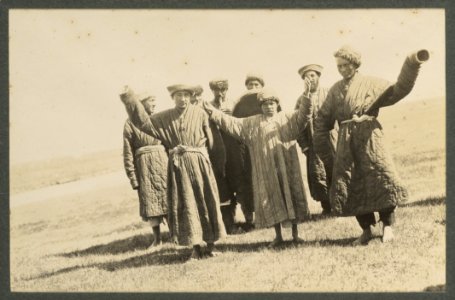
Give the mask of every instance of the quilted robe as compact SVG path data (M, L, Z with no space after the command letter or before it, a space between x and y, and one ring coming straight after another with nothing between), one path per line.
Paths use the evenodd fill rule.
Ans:
M379 211L393 207L407 200L407 193L401 182L395 169L394 164L385 147L383 130L378 118L379 108L372 113L376 118L359 123L352 122L342 124L341 122L352 118L353 114L362 115L369 107L377 99L386 91L393 91L393 85L382 79L356 74L349 83L342 80L334 84L321 108L315 121L314 134L314 144L315 150L325 162L330 161L330 148L327 143L329 131L333 128L333 124L336 120L340 125L330 190L330 201L333 213L344 216L354 216ZM391 94L391 99L395 97Z
M155 114L150 118L146 113L142 105L136 98L133 93L129 92L120 96L126 108L130 119L138 129L162 141L163 145L170 150L168 168L167 192L168 208L168 222L171 238L182 245L195 245L204 242L213 242L226 235L221 213L217 185L206 147L207 139L205 131L209 126L209 121L206 112L198 106L189 105L182 111L176 108L169 109Z
M263 114L244 118L236 118L215 110L211 113L211 118L221 129L246 144L250 154L252 170L253 195L256 218L255 223L257 228L269 227L282 222L294 220L303 221L309 216L309 210L296 148L297 144L295 140L301 130L303 130L311 116L312 106L308 98L306 103L292 114L280 112L271 119L267 119Z
M167 215L168 210L166 196L167 168L168 158L165 150L160 141L142 132L133 125L128 119L124 124L123 139L123 154L125 171L130 181L132 188L138 188L139 202L139 214L145 221L147 218Z

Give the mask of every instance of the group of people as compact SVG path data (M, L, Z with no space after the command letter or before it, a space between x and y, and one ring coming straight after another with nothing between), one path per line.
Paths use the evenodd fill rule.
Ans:
M377 223L374 212L378 212L383 226L382 242L389 242L394 238L392 227L396 205L406 200L407 195L384 145L382 128L377 118L380 108L396 103L412 90L421 63L429 58L427 50L422 50L407 57L396 83L392 84L384 80L359 74L361 54L347 45L334 52L337 68L343 78L328 89L318 86L323 67L316 64L306 65L297 71L303 82L303 93L297 100L295 112L281 112L280 97L265 85L264 78L257 74L248 74L245 81L247 91L235 104L225 96L229 86L227 79L210 80L210 88L213 93L213 102L202 101L203 87L181 84L169 86L168 91L175 104L174 108L154 114L154 97L150 95L137 95L127 86L120 96L129 117L124 126L124 166L133 188L138 190L141 217L152 225L154 240L150 247L161 245L160 224L167 220L171 240L177 244L193 246L192 259L215 255L214 246L216 241L229 233L235 233L238 229L234 221L237 203L241 208L246 220L241 229L248 232L253 229L275 227L275 237L268 247L275 247L283 242L281 230L284 224L292 225L292 241L301 242L297 225L308 219L310 214L298 155L300 150L306 155L308 184L312 198L320 202L325 215L355 216L363 231L353 244L366 244L373 238L371 227Z

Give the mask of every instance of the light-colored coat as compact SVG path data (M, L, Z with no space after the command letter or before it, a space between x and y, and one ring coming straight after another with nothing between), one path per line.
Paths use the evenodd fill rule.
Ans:
M211 119L223 130L246 144L250 153L252 169L253 195L256 218L255 223L257 228L269 227L282 222L293 220L302 221L310 215L302 177L295 140L301 130L303 130L311 116L311 107L309 99L308 101L297 111L291 114L287 114L283 112L278 113L271 119L267 119L263 114L245 118L235 118L216 110L212 112Z

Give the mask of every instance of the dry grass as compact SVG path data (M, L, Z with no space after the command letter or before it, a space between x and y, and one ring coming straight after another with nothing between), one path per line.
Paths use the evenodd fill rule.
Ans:
M436 115L432 127L422 126L416 134L410 134L420 122L403 123L386 133L389 137L397 167L411 193L411 202L397 209L396 240L390 244L383 244L378 237L367 246L351 247L351 243L361 231L353 218L320 218L320 209L314 201L309 204L314 219L298 226L306 242L300 245L289 243L278 249L270 250L265 247L273 237L273 229L257 230L247 234L230 236L217 244L220 256L195 262L187 262L191 250L166 244L157 253L145 250L151 239L149 226L139 220L136 194L130 189L126 178L124 185L66 196L62 199L56 199L15 207L11 212L11 285L13 291L235 291L294 291L298 292L319 291L408 291L441 290L445 288L446 243L445 166L443 106L438 101L429 107ZM380 115L384 125L405 112L421 118L429 111L424 106L412 106L413 110L404 110L405 106L393 113ZM285 238L290 239L290 229L284 229ZM375 231L380 234L379 225ZM166 231L163 238L169 238Z
M12 166L10 170L10 193L14 194L53 185L61 184L81 179L92 176L108 173L112 171L120 170L123 166L121 150L113 150L97 153L84 155L80 157L73 157L59 158L43 161L24 163Z

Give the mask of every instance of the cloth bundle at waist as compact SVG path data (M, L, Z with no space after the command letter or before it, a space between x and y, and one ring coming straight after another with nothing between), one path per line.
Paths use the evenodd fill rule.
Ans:
M360 123L368 120L369 121L370 121L376 118L374 116L364 115L360 116L360 117L355 114L354 114L352 118L352 119L341 121L341 124L345 124L353 122L358 123Z
M209 164L210 162L208 152L206 147L194 147L183 145L178 145L169 151L169 154L172 158L173 163L176 167L177 166L179 165L179 156L184 155L182 154L190 152L193 153L197 153L202 154L202 156L206 159Z

